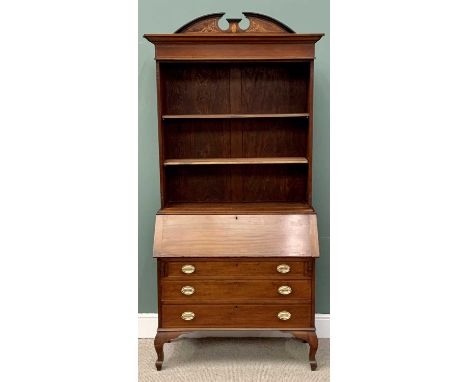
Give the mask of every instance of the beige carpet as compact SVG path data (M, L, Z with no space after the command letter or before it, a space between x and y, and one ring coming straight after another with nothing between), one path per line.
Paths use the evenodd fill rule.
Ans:
M165 356L162 371L156 371L155 364L156 356L153 345L153 339L139 339L139 382L165 381L170 382L252 382L256 381L291 382L309 381L314 382L328 382L330 374L329 365L329 339L319 339L319 348L317 354L318 367L316 371L311 371L308 361L308 345L297 340L286 338L203 338L199 339L181 338L164 346Z

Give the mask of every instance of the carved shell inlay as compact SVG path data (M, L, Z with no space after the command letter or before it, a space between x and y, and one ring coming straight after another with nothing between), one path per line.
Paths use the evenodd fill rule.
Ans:
M211 19L201 24L194 25L193 27L189 27L185 32L198 32L202 33L219 32L221 31L218 25L218 19Z
M264 21L261 23L256 19L251 19L249 27L246 30L246 32L276 32L280 33L285 31L284 30L276 25L275 24Z

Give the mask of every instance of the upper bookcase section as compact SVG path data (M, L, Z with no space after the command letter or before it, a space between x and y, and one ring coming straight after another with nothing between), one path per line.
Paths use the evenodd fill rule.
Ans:
M155 59L159 61L212 60L236 61L245 60L313 60L315 56L315 44L325 34L298 34L282 23L268 16L250 12L243 12L244 16L249 20L249 25L246 29L242 29L239 24L242 19L227 18L229 25L226 30L220 29L219 22L224 13L206 15L193 20L177 30L174 34L144 34L145 38L156 46L156 52Z

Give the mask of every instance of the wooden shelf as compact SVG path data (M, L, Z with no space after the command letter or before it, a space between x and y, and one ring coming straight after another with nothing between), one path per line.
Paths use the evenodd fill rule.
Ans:
M203 214L282 214L286 213L309 214L314 214L315 210L311 206L306 203L290 202L260 202L238 203L210 203L206 202L192 203L175 203L171 202L157 213L162 214L196 214L194 215Z
M272 158L218 158L196 159L172 159L164 161L164 166L189 165L234 165L257 164L307 164L308 162L307 158L303 157L274 157Z
M196 114L174 115L163 115L162 118L163 120L176 119L241 119L264 118L308 118L310 114L306 113L291 113L287 114Z

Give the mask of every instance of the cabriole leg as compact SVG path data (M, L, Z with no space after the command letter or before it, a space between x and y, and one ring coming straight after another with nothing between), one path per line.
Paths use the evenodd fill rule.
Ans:
M312 371L316 370L317 366L317 362L315 357L318 347L318 340L315 331L292 331L291 333L297 338L309 344L309 363Z
M156 336L154 340L154 345L157 355L156 368L159 372L162 368L162 366L164 359L164 344L170 342L185 333L183 332L173 332L159 331L158 329Z
M164 361L164 353L163 349L165 341L165 335L162 333L158 332L154 340L154 345L157 355L156 368L159 372L161 370L163 361Z

